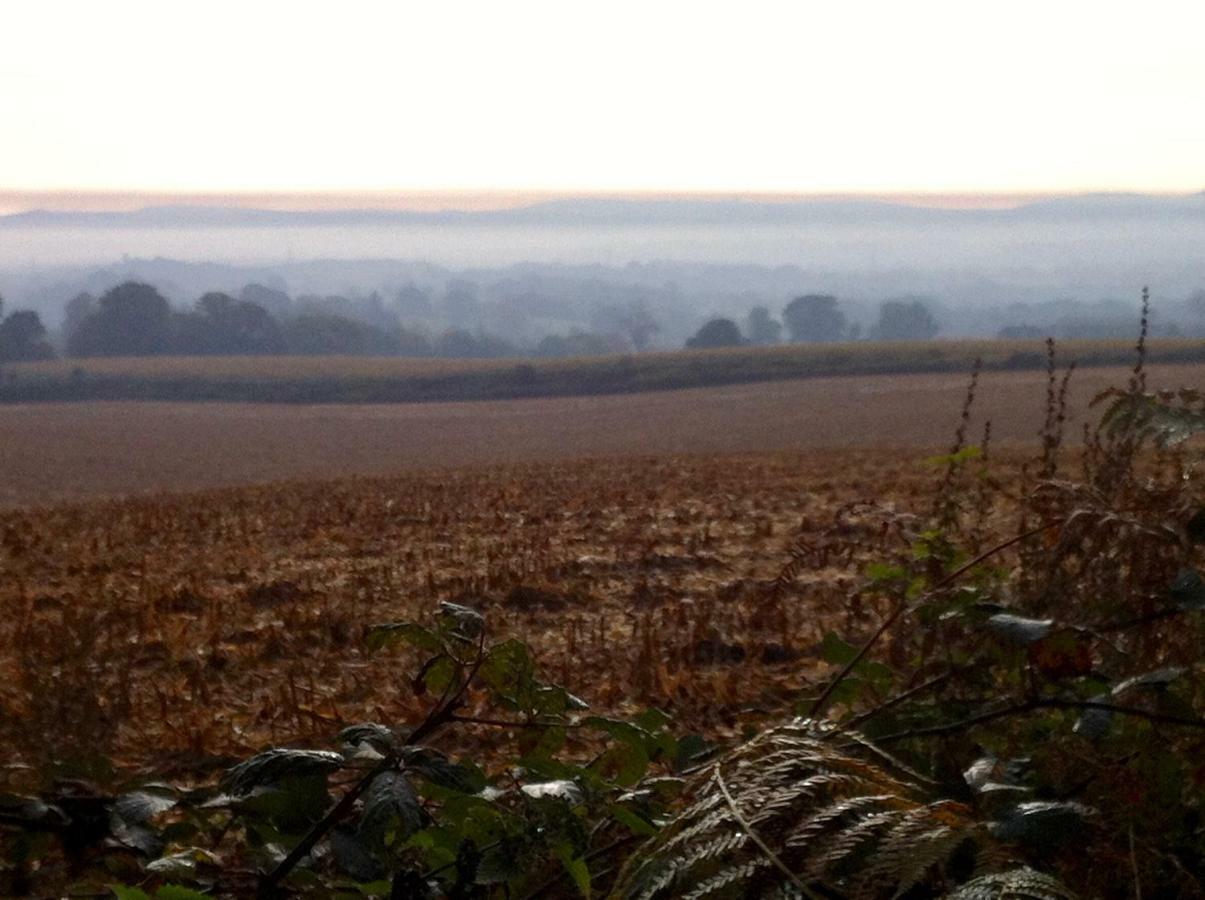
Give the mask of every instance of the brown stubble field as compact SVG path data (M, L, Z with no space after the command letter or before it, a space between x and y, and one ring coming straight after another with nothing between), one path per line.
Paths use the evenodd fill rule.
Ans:
M846 603L858 560L806 570L775 597L769 592L794 540L823 533L847 504L869 499L902 510L921 511L941 473L923 457L948 443L966 387L961 379L915 376L824 385L817 381L631 397L549 401L404 409L361 408L139 407L99 438L80 423L99 423L103 409L4 409L30 446L17 453L6 439L6 478L13 460L76 461L127 451L133 475L180 493L11 509L0 516L0 742L11 761L0 774L17 779L49 758L101 754L129 768L191 773L269 744L321 741L359 721L405 722L420 717L427 701L409 685L415 659L403 650L366 654L363 632L373 622L428 616L441 599L482 608L495 632L529 640L548 673L604 713L656 705L674 713L682 726L720 736L795 696L822 667L815 646L830 627L852 637L862 617ZM1038 428L1045 389L1039 376L991 375L981 383L975 422L992 416L994 454L1009 472ZM1090 372L1078 382L1070 433L1077 432L1087 397L1121 373ZM79 495L121 489L106 465L97 464L95 482L70 482ZM1201 369L1153 370L1151 384L1201 383ZM327 477L185 492L212 483L309 474ZM329 479L335 473L409 466L409 474ZM196 446L181 468L174 447ZM348 453L358 440L369 443L360 457Z
M906 500L935 477L931 467L869 451L840 453L648 458L471 469L384 479L356 479L233 489L7 513L1 526L6 577L0 587L0 664L0 742L20 761L39 764L47 754L105 753L126 766L188 771L271 744L329 738L345 725L361 721L405 722L420 716L426 702L408 684L415 661L403 651L366 654L362 638L366 624L425 616L445 598L481 608L495 631L528 639L551 675L604 711L658 705L713 733L734 727L745 710L776 707L811 668L811 650L842 605L844 573L809 573L769 610L766 593L800 524L828 524L839 505L862 496Z

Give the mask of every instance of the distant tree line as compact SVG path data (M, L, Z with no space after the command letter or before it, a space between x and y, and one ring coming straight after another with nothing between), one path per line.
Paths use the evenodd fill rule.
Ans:
M687 348L714 348L746 344L765 345L779 343L785 330L790 342L829 343L864 339L884 341L907 341L930 340L939 333L939 325L924 298L908 297L886 300L880 305L877 323L865 331L858 322L850 323L836 296L827 294L810 294L793 298L782 311L781 321L776 320L767 306L754 306L747 316L743 333L736 322L727 318L714 318L708 321L686 343Z
M62 343L68 357L179 355L389 355L419 357L496 358L515 356L580 356L627 352L646 348L660 326L640 303L601 307L597 316L598 332L572 331L565 335L548 334L535 344L519 344L480 327L481 312L472 282L450 282L441 311L450 326L435 335L423 327L406 327L399 323L399 313L413 320L431 318L431 297L412 285L401 289L391 312L376 293L367 298L302 296L294 300L285 292L259 284L248 284L237 297L221 292L206 293L187 310L176 310L154 286L129 280L106 291L98 298L83 292L65 306Z
M54 357L54 352L47 339L47 333L37 313L29 310L20 310L4 315L4 299L0 297L0 362L29 361Z
M663 327L639 294L627 299L615 293L589 305L580 326L566 320L565 307L555 297L514 285L498 300L484 305L474 281L454 277L445 283L442 298L412 283L402 286L388 301L375 291L367 296L303 295L294 298L280 288L251 282L236 293L206 292L188 308L174 307L154 285L125 280L96 297L84 291L66 304L61 330L53 343L37 313L23 309L6 315L0 300L0 363L49 358L57 348L70 357L165 355L383 355L450 358L577 357L638 352L652 347ZM939 334L935 301L915 295L883 300L871 322L861 301L843 301L833 294L815 293L794 297L776 315L769 306L755 302L744 318L712 317L684 342L687 348L770 345L782 342L830 343L862 340L923 342ZM1127 337L1133 328L1129 316L1110 318L1111 306L1069 305L1062 318L1052 322L1038 307L1015 306L996 336L1007 339L1054 337ZM1205 324L1205 294L1202 290L1185 302L1189 334L1193 320ZM1179 333L1175 321L1154 323L1152 334L1171 337ZM692 332L679 328L674 343Z

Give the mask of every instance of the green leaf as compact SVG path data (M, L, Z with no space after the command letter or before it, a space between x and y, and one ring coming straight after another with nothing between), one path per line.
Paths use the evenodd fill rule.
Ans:
M223 779L223 787L234 795L246 795L257 787L279 782L286 778L318 774L327 774L341 768L345 760L340 754L328 751L298 750L277 748L265 751L230 768Z
M349 726L340 731L338 737L341 742L353 748L366 745L383 754L387 754L396 748L398 744L397 738L389 728L383 725L369 722Z
M633 719L634 724L648 732L654 732L667 727L672 723L672 716L659 709L651 708L643 711Z
M940 466L957 465L983 456L983 451L979 446L969 445L954 453L929 457L923 461L931 465Z
M339 826L330 833L329 843L336 863L341 870L360 882L372 881L383 877L385 870L375 856L374 849L361 840L358 834L345 827Z
M123 885L110 884L106 886L113 893L117 900L151 900L150 895L141 889L136 887Z
M528 711L532 709L536 686L534 675L535 668L527 645L518 640L510 639L491 647L479 671L479 678L497 694L523 711Z
M417 693L422 693L428 690L437 694L446 690L456 678L459 666L450 656L442 655L429 659L422 667L413 682Z
M373 849L384 848L387 833L394 831L398 840L404 840L423 827L424 815L415 792L408 779L400 772L386 771L376 776L364 794L363 809L357 829L357 836Z
M485 627L484 618L479 612L469 607L449 602L443 600L440 604L439 627L441 632L466 641L475 640L481 635Z
M566 845L559 845L556 851L558 856L577 888L582 897L589 899L592 895L591 881L588 867L584 859L573 854L572 848Z
M369 627L366 636L366 644L370 650L377 650L402 643L406 643L418 649L437 654L445 651L444 641L432 631L418 624L409 622L375 624Z
M329 807L330 799L325 774L286 778L273 785L258 788L237 803L235 808L241 815L267 821L283 834L294 834L305 830L322 816Z
M635 834L642 836L652 836L658 832L658 828L634 811L620 804L613 804L608 808L611 818L623 825Z
M844 641L834 631L829 631L823 639L820 649L821 658L825 661L835 665L848 665L857 656L858 648Z
M881 563L871 563L866 570L867 577L872 584L882 584L897 581L902 581L908 579L908 573L904 568Z
M610 748L601 755L595 764L591 767L610 775L617 784L627 787L634 785L643 778L650 764L649 755L642 744L624 743Z
M405 770L412 772L436 786L463 793L474 794L479 792L485 787L485 778L479 770L471 766L454 763L438 752L424 747L408 748L405 755Z
M674 771L680 772L692 767L700 760L715 752L718 745L697 734L688 734L680 739L677 743L674 764Z
M582 721L582 726L604 732L622 743L643 747L651 736L647 730L633 723L622 720L599 716L591 716Z
M157 900L212 900L211 896L201 892L176 884L166 884L158 889L155 896Z

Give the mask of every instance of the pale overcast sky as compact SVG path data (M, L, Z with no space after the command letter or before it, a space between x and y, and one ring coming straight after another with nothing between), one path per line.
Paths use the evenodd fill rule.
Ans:
M253 191L462 190L830 192L986 192L1112 190L1196 191L1205 188L1205 10L1203 2L922 2L575 2L252 2L175 3L162 0L36 1L0 5L0 190Z

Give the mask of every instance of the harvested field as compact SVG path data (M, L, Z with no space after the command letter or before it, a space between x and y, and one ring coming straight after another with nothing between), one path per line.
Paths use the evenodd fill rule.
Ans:
M967 382L964 374L929 374L820 378L615 396L404 405L296 405L135 403L37 404L0 407L4 439L0 446L0 503L8 506L157 490L187 490L284 479L386 474L441 467L640 455L736 453L845 447L881 448L885 439L898 448L943 447L954 427ZM982 379L976 407L977 419L991 418L996 443L1031 442L1041 418L1045 375L1032 372L988 372ZM1072 381L1070 434L1074 437L1088 412L1087 401L1106 385L1124 383L1125 368L1078 371ZM1205 384L1205 364L1150 367L1151 386Z
M410 650L367 654L362 637L368 623L427 615L439 600L450 599L482 608L496 631L529 640L552 676L602 710L629 711L655 703L710 734L731 732L750 708L774 708L809 675L823 631L858 615L844 601L850 575L838 568L811 571L791 582L778 603L765 601L796 532L823 529L847 501L870 497L906 504L939 474L930 464L871 451L676 458L503 467L385 479L284 485L6 513L0 520L5 577L0 588L0 747L33 764L47 751L64 757L104 753L126 765L187 772L274 743L324 739L357 720L403 722L420 715L430 699L415 694L406 678L416 663Z

